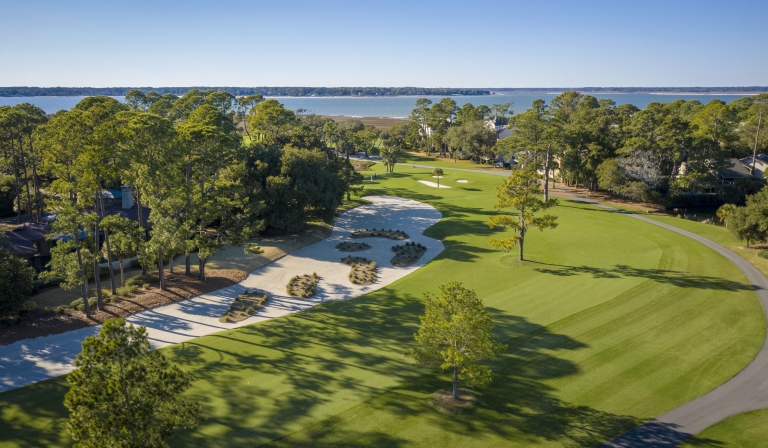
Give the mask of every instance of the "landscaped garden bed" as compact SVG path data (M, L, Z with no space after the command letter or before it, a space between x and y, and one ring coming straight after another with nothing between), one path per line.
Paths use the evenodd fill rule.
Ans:
M411 265L418 261L428 248L419 243L407 243L404 245L397 245L392 247L392 251L395 252L395 256L391 260L392 266L402 267L406 267Z
M295 297L304 298L308 298L316 294L316 287L320 277L315 273L308 275L294 276L289 282L286 288L289 295Z
M341 242L336 247L337 250L345 252L354 252L366 250L372 247L366 243Z
M386 238L394 240L405 240L409 238L408 234L400 230L396 230L388 229L390 230L372 228L372 229L359 230L354 232L349 237L358 239L356 238L381 237Z
M236 296L233 302L219 321L224 323L231 322L238 322L246 319L265 306L269 299L268 293L257 290L251 291L247 290L242 294Z
M351 267L349 278L350 282L354 284L363 286L370 285L376 282L378 278L376 270L376 263L365 258L361 257L354 257L350 256L341 259L341 261Z

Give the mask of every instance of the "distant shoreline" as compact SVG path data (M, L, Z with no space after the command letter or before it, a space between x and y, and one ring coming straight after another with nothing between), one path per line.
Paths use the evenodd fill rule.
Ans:
M371 98L420 97L430 96L459 97L492 96L513 94L522 95L560 94L565 91L574 90L584 94L616 95L631 94L676 95L751 95L768 92L768 86L698 87L560 87L538 88L447 88L395 87L343 87L337 88L315 87L204 87L142 87L136 88L144 92L155 91L161 94L170 93L181 95L192 89L206 90L210 89L227 91L236 96L258 94L271 98L360 98L364 99ZM17 97L38 97L45 98L91 96L99 95L114 96L123 96L134 87L39 87L17 86L15 87L0 87L0 97L10 98Z

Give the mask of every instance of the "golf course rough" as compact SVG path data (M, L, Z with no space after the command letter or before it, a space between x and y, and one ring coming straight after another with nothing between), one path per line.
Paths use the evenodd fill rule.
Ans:
M575 201L563 200L555 210L560 226L555 231L531 233L525 248L530 260L522 263L489 247L488 239L510 233L487 228L487 216L495 212L494 190L501 178L466 172L461 176L471 181L472 189L424 189L412 179L427 176L432 171L398 164L394 173L365 188L368 194L402 196L433 205L444 218L424 231L424 236L442 241L445 249L431 262L386 287L349 301L330 301L303 312L217 333L163 349L168 358L196 378L187 396L199 400L206 420L194 431L178 431L169 442L173 446L360 446L596 446L723 383L750 362L765 338L765 321L754 291L736 267L707 247L673 232ZM473 391L479 399L475 411L458 416L438 413L428 402L435 392L450 387L450 376L418 367L402 354L410 348L423 308L420 297L453 279L476 291L494 319L494 335L509 348L493 365L494 381L487 387ZM0 439L8 446L69 446L62 397L67 388L64 378L58 378L0 394ZM326 252L342 267L334 247L344 238L333 241ZM430 247L419 264L435 255Z

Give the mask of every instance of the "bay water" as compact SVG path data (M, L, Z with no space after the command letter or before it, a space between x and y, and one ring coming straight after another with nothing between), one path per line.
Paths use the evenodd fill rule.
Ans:
M408 117L419 96L399 96L397 97L275 97L287 108L294 111L304 109L308 113L357 117ZM652 102L671 102L678 99L697 100L705 104L715 99L720 99L727 103L746 96L729 94L666 94L632 93L622 94L612 93L610 94L593 94L598 99L611 99L618 105L630 103L642 109ZM533 101L539 98L544 99L547 103L561 92L553 92L545 94L498 94L478 96L452 96L460 108L464 103L471 103L475 106L482 105L490 106L496 104L512 102L514 112L519 113L528 109ZM0 97L0 106L17 104L27 102L34 104L51 114L61 110L68 110L85 97L81 96L68 96L66 97ZM431 101L436 102L444 97L438 96L428 96ZM124 97L113 97L123 102Z

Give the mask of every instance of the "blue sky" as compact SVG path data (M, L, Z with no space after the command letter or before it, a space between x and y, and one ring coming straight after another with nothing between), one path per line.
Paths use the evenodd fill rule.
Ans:
M685 86L768 85L768 53L765 36L768 1L526 1L334 1L166 1L116 0L84 1L0 0L0 85L5 86L387 86L466 87Z

